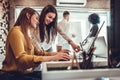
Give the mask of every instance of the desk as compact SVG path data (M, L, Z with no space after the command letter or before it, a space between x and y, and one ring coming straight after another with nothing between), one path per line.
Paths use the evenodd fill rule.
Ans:
M95 78L104 77L118 77L120 76L119 72L120 74L120 69L107 69L109 68L103 69L95 69L81 70L83 69L77 70L58 70L48 71L48 68L52 67L52 68L69 66L71 62L72 61L57 61L55 62L43 62L42 65L42 80L82 80L87 79L85 80L89 79L94 80ZM95 64L102 63L102 64L106 62L106 60L97 59L96 62L94 61ZM117 80L116 78L115 80Z

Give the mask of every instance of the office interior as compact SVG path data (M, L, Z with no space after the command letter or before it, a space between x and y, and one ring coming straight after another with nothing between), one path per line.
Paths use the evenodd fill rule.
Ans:
M62 20L62 15L63 11L67 11L66 10L70 12L70 17L69 21L70 25L70 33L75 35L74 39L72 36L71 39L77 44L78 44L84 40L87 36L89 33L90 29L92 25L90 24L88 20L88 16L93 13L95 13L99 14L100 18L100 24L98 25L99 27L100 28L104 21L106 21L105 22L102 28L99 33L98 37L96 40L95 44L96 48L95 52L94 52L96 56L93 56L95 62L94 66L101 66L97 69L88 69L88 71L86 70L81 69L77 71L78 70L74 70L69 72L68 70L60 71L60 72L56 70L54 73L54 71L49 73L49 71L45 71L47 69L44 69L45 67L49 66L53 66L60 65L64 64L65 66L65 62L49 62L43 63L43 75L43 80L62 80L60 79L67 80L71 80L69 79L76 80L96 80L96 78L100 78L103 77L104 79L105 80L109 80L113 79L114 80L118 80L120 75L119 74L120 61L118 58L120 50L119 44L119 33L120 35L119 28L119 11L120 13L119 8L120 1L119 0L74 0L78 2L81 1L83 1L83 4L72 6L74 5L62 5L58 4L60 0L0 0L0 69L2 66L2 62L5 56L5 43L7 35L9 31L13 26L21 10L25 7L29 7L33 8L39 12L40 13L44 6L48 5L49 4L54 5L57 10L58 16L58 22ZM58 42L57 41L57 37L56 40L53 45L53 50L56 51L56 46ZM62 75L62 73L64 74L62 78L58 75ZM67 76L69 75L73 75L71 77ZM67 65L70 62L66 62ZM81 75L79 75L76 73L77 72ZM117 60L116 62L116 58L117 56ZM79 55L76 56L79 57ZM108 70L108 71L106 70L107 68ZM52 75L53 73L54 75L54 76ZM72 57L72 52L71 55Z

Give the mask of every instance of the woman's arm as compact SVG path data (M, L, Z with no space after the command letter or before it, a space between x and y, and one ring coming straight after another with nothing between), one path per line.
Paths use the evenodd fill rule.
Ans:
M52 56L43 56L43 61L51 61L64 60L70 60L70 58L69 54L61 52L56 52L58 53Z
M16 62L17 60L17 64L24 65L24 68L29 68L37 65L41 63L42 62L50 61L54 61L62 59L65 60L69 60L70 58L68 54L63 52L56 52L55 54L55 52L51 53L47 52L42 52L45 54L40 56L40 55L29 54L28 51L27 53L24 47L24 41L23 36L20 31L15 31L11 34L10 39L10 44L14 54L13 54L15 57ZM50 55L52 54L54 53L54 54L55 55ZM42 51L37 51L40 52ZM45 56L46 55L48 56Z
M35 55L30 53L28 48L29 47L25 46L25 40L24 36L20 30L18 29L14 29L14 31L13 29L9 35L9 41L11 49L13 54L10 55L12 56L13 55L15 59L15 60L17 63L17 64L25 66L23 67L25 68L29 68L36 65L35 62L38 61L39 58L39 62L40 64L40 59L41 61L42 57L39 57Z
M63 31L59 28L59 25L57 28L58 33L66 40L68 41L68 42L72 47L75 51L80 51L80 50L79 46L74 43Z

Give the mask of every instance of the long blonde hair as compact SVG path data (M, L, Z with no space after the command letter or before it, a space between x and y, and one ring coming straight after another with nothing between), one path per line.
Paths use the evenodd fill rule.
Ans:
M36 13L39 15L36 10L35 10L31 8L27 7L23 9L22 10L20 13L20 14L17 19L14 25L15 26L21 26L22 32L24 35L27 42L28 48L31 48L31 42L27 32L28 32L29 27L30 29L31 23L31 17ZM29 19L28 19L26 14L29 14Z

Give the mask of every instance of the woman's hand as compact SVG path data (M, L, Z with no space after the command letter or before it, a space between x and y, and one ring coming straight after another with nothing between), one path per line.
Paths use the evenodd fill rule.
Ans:
M66 49L62 49L64 50L58 51L61 52L69 54L70 50Z
M64 50L63 52L61 51L60 52L57 52L57 54L56 55L54 55L54 58L55 60L66 60L67 61L67 60L70 60L70 57L68 53L66 53L66 51L68 52L67 50ZM65 51L65 52L64 52Z
M73 49L77 52L81 51L80 50L80 47L77 45L72 41L70 43Z

